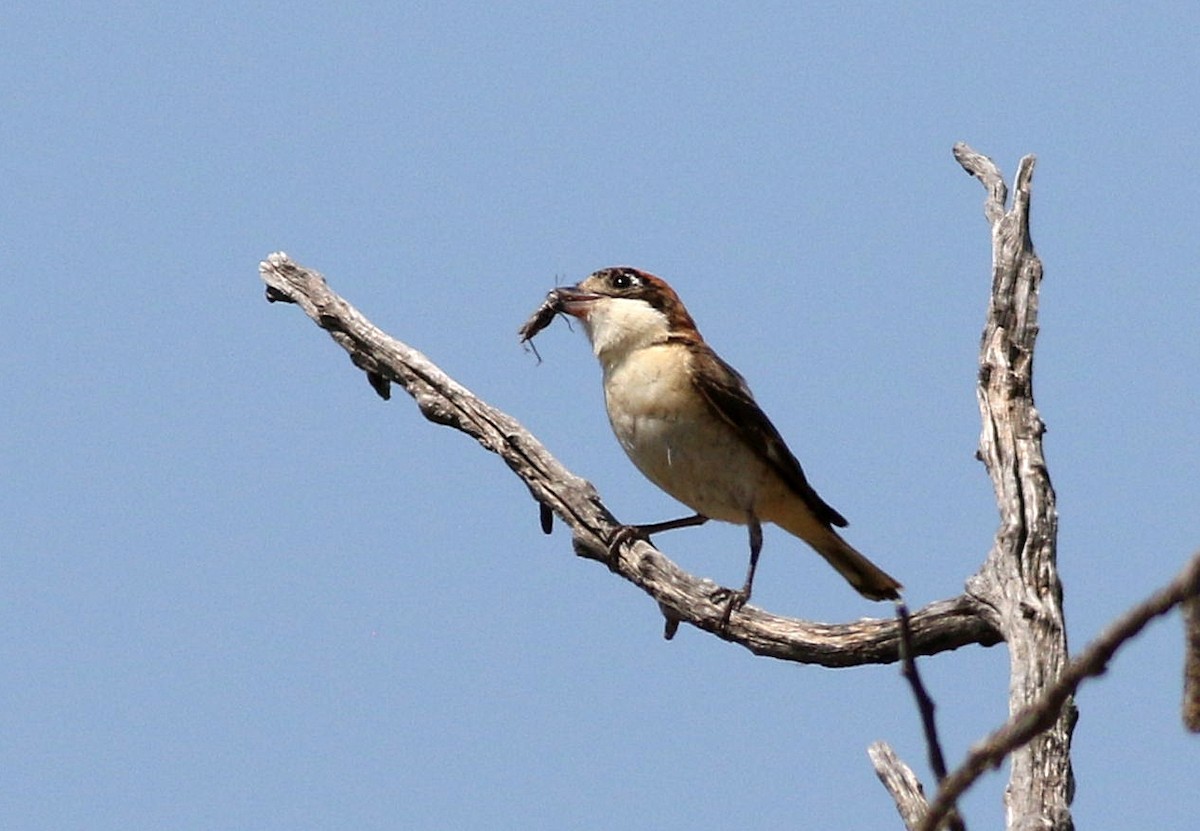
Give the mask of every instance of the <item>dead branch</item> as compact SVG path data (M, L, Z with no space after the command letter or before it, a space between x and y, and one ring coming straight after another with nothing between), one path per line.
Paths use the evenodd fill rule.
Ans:
M1086 678L1103 674L1116 651L1141 631L1151 620L1168 612L1179 605L1195 601L1200 595L1200 554L1197 554L1169 584L1114 621L1066 667L1058 677L1034 702L1014 713L1005 724L972 748L963 763L945 778L919 827L923 831L933 831L952 809L955 802L984 772L997 766L1011 753L1053 727L1063 716L1065 706Z
M928 810L928 804L921 783L913 771L903 762L886 742L879 741L872 744L868 749L868 755L879 779L892 797L907 831L914 831Z
M349 353L354 364L364 371L376 392L387 399L391 383L399 384L412 396L427 419L464 432L501 457L529 489L533 498L560 518L571 530L576 554L603 563L653 597L669 621L683 621L744 646L755 654L789 661L835 667L894 662L900 654L897 623L890 619L866 619L840 624L825 624L778 616L754 607L745 607L723 632L720 625L724 608L709 599L717 584L688 574L650 544L636 539L621 546L616 563L610 563L606 547L621 526L601 501L593 485L564 468L534 436L510 416L485 403L440 370L426 356L381 331L328 287L323 277L276 253L259 265L269 300L295 303ZM913 651L926 656L970 644L993 645L1000 640L990 609L975 598L965 595L930 604L912 614Z
M992 480L1001 522L992 548L979 572L967 581L967 593L990 610L1010 650L1010 715L1035 702L1043 686L1060 677L1068 656L1060 584L1056 568L1057 511L1040 441L1045 428L1033 403L1032 371L1037 328L1037 301L1043 267L1033 249L1029 231L1030 186L1035 157L1026 155L1019 164L1012 208L1007 207L1008 190L995 163L960 142L953 149L959 164L986 187L985 216L991 225L993 265L990 301L981 343L977 398L983 424L978 455ZM1074 709L1067 705L1051 730L1014 753L1011 778L1006 793L1009 828L1072 829L1069 807L1073 787L1069 751ZM931 733L932 701L927 706L917 695L935 774L941 783L945 769L936 763L940 752ZM932 828L947 817L943 815L922 821L921 828ZM945 799L946 810L952 808L953 799Z
M1186 729L1192 732L1200 733L1200 598L1193 597L1184 603L1185 651L1184 669L1183 720Z
M1043 271L1030 237L1029 214L1034 156L1024 156L1017 167L1011 207L1006 204L1008 193L1000 173L993 161L961 143L953 148L958 163L986 187L985 215L991 225L992 259L991 297L981 343L977 396L982 424L979 454L991 478L1001 518L995 541L980 571L967 582L968 594L992 609L1010 653L1009 713L1022 712L1040 698L1045 687L1060 678L1068 658L1061 585L1056 568L1057 509L1041 443L1044 427L1033 398L1033 359L1038 326L1038 294ZM1050 728L1012 754L1010 783L1005 793L1009 828L1071 829L1070 803L1074 787L1069 754L1075 706L1068 700Z
M1037 332L1037 305L1042 269L1029 233L1030 186L1035 157L1025 156L1018 167L1012 206L1007 208L1008 191L994 162L961 143L953 149L960 165L986 187L985 215L992 227L993 268L991 301L981 343L978 401L983 425L979 454L992 480L1001 519L994 546L980 571L968 581L968 593L992 610L1010 653L1010 719L973 749L957 769L945 775L933 722L933 705L912 671L911 676L939 789L927 807L916 775L884 745L873 746L870 757L908 827L926 831L959 824L955 802L985 772L1012 756L1012 773L1005 793L1008 829L1074 829L1069 809L1074 787L1069 745L1077 715L1072 698L1083 679L1103 673L1113 654L1152 619L1181 604L1184 608L1185 646L1184 722L1191 729L1200 729L1200 554L1196 556L1171 584L1119 618L1075 660L1068 661L1061 586L1056 569L1057 512L1040 440L1045 429L1033 401L1033 357Z

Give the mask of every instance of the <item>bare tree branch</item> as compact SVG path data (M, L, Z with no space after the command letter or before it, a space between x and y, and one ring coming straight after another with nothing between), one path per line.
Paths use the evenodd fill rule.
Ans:
M1115 651L1153 618L1183 604L1186 634L1184 720L1189 729L1200 729L1200 553L1171 584L1119 618L1074 661L1068 661L1061 587L1056 568L1057 512L1041 444L1044 426L1033 404L1033 356L1037 331L1037 298L1043 271L1029 234L1030 185L1035 158L1027 156L1020 161L1011 210L1006 207L1008 191L993 161L960 143L953 150L960 165L986 187L985 215L992 227L993 269L992 292L981 347L978 399L983 427L979 454L992 480L1002 520L995 543L980 572L968 581L968 593L992 609L1010 652L1010 719L973 749L955 771L946 776L933 723L933 704L915 672L915 662L904 670L912 682L939 788L927 811L915 775L885 746L887 754L872 747L871 758L909 828L929 830L961 823L954 808L959 797L986 771L1012 755L1012 773L1006 795L1008 829L1074 829L1069 809L1074 787L1070 761L1070 739L1077 716L1072 697L1085 677L1102 674Z
M1185 633L1184 688L1183 701L1183 721L1186 728L1192 732L1200 733L1200 598L1193 597L1183 603L1183 613Z
M972 748L964 762L944 780L919 827L924 831L933 831L952 809L955 802L984 772L997 766L1014 750L1025 745L1061 720L1066 706L1084 679L1103 674L1116 651L1141 631L1151 620L1168 612L1176 606L1195 601L1200 595L1200 554L1196 554L1169 584L1113 622L1067 666L1034 702L1014 713L1006 723Z
M1068 658L1061 585L1056 568L1057 510L1042 448L1044 426L1033 401L1033 358L1037 332L1038 293L1043 271L1030 237L1029 213L1034 156L1022 157L1016 174L1011 209L1005 205L1008 194L999 171L992 160L961 143L954 147L955 158L986 187L985 215L991 225L993 261L991 296L982 338L977 396L982 424L979 454L992 480L1001 520L994 544L980 571L967 582L968 593L993 610L1010 655L1009 713L1019 713L1039 699L1042 688L1060 678ZM1013 754L1009 786L1005 793L1009 828L1072 829L1069 804L1074 793L1069 748L1075 717L1073 703L1068 702L1049 729Z
M754 653L783 660L834 667L893 662L899 658L898 626L892 619L865 619L842 624L824 624L777 616L748 605L721 631L722 606L710 601L715 583L689 575L650 544L635 539L621 546L616 563L609 562L607 547L620 525L602 503L593 485L564 468L517 420L482 401L444 373L420 352L388 336L329 288L323 277L276 253L259 265L269 300L296 303L348 352L354 364L365 371L374 389L386 399L393 382L402 385L428 419L466 433L504 460L523 481L536 501L551 510L571 528L576 554L601 562L649 594L660 605L672 634L672 621L683 621L741 645ZM931 604L915 612L911 618L914 654L927 655L971 644L994 645L1000 638L990 609L975 598L965 595Z
M928 805L921 783L913 771L903 762L886 742L875 742L868 749L868 754L878 777L891 796L908 831L914 831L928 811Z
M1001 520L992 550L962 596L932 603L910 616L901 608L903 625L888 619L867 619L841 624L824 624L783 617L749 606L723 627L723 606L710 601L716 584L686 573L650 544L635 538L622 543L613 559L608 548L621 526L603 504L593 485L564 468L517 420L483 402L412 348L388 336L327 287L324 278L275 253L259 266L269 300L296 303L346 350L379 395L388 400L392 384L401 384L428 419L468 434L507 463L538 502L542 530L550 534L555 514L571 529L575 553L601 563L654 598L664 617L668 639L683 621L770 658L837 668L904 659L924 725L939 792L929 804L915 775L884 742L873 744L868 754L908 829L933 829L962 821L953 815L955 803L982 773L1012 756L1012 775L1005 795L1009 829L1073 829L1069 806L1074 792L1069 747L1076 716L1072 695L1086 677L1101 674L1114 652L1155 617L1183 604L1186 634L1184 720L1189 729L1200 730L1200 555L1168 586L1120 618L1073 661L1068 661L1061 586L1056 568L1057 511L1042 449L1043 423L1033 403L1032 373L1041 267L1028 233L1033 156L1020 160L1011 209L1002 175L991 160L961 143L954 148L959 163L986 187L985 215L992 227L993 259L992 295L982 339L977 397L983 425L979 453L993 483ZM947 775L933 725L933 703L920 681L913 658L973 644L991 645L1007 640L1010 656L1009 721L973 748L959 767Z

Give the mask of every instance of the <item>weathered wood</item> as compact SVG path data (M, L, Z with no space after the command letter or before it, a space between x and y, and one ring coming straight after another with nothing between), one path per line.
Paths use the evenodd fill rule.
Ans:
M1034 405L1032 380L1038 292L1043 272L1029 234L1029 200L1034 158L1027 155L1019 164L1012 207L1006 207L1008 191L994 162L961 143L953 149L960 164L986 187L985 215L992 227L993 269L992 294L981 344L978 401L983 425L979 453L993 483L1001 520L994 544L981 570L968 581L968 593L988 609L1010 649L1009 719L1003 725L973 747L959 766L939 779L938 791L927 805L912 796L916 776L893 755L870 754L909 829L932 831L961 821L954 812L956 800L984 774L1011 756L1011 775L1005 794L1008 830L1074 829L1069 809L1074 789L1069 746L1077 715L1073 696L1085 678L1102 674L1116 651L1153 619L1182 605L1186 633L1184 720L1189 729L1200 729L1200 554L1196 555L1172 582L1118 618L1074 660L1068 660L1061 587L1056 568L1057 509L1041 446L1044 426ZM931 755L936 752L936 735L928 737Z
M995 542L980 571L967 582L967 593L989 608L1010 652L1009 715L1025 711L1062 675L1068 656L1061 587L1056 566L1057 516L1055 497L1042 450L1043 423L1033 403L1033 356L1038 327L1038 293L1043 272L1030 237L1029 214L1034 156L1025 156L1018 165L1011 208L1007 206L1007 189L995 163L962 143L953 148L958 163L986 187L985 215L991 225L992 253L991 296L981 344L977 397L982 424L979 454L992 481L1001 519ZM1071 735L1076 716L1072 697L1067 696L1049 728L1012 752L1010 781L1005 796L1009 829L1043 828L1067 831L1073 827L1069 808L1074 787L1070 758Z
M276 253L260 264L260 275L268 287L268 300L295 303L349 353L354 364L366 372L374 389L386 399L392 383L400 384L414 399L422 413L432 421L461 430L501 457L526 485L535 500L552 511L572 530L575 553L603 564L650 595L663 608L672 635L674 622L685 622L739 644L760 656L837 668L898 660L898 627L893 619L866 619L840 624L825 624L774 615L748 605L722 630L723 606L710 601L717 584L686 573L652 545L636 539L621 545L615 562L609 559L608 544L621 526L602 503L593 485L564 468L533 435L512 417L487 404L445 374L424 355L381 331L328 287L323 277ZM914 654L928 655L972 644L993 645L1000 640L989 610L977 600L965 595L929 604L911 615Z
M983 773L996 767L1016 749L1024 747L1040 735L1055 728L1064 712L1075 713L1064 708L1085 678L1102 675L1118 649L1138 634L1151 620L1170 612L1178 606L1194 603L1200 591L1200 553L1192 558L1170 583L1116 619L1074 659L1069 662L1056 680L1047 683L1036 701L1014 713L1005 724L971 748L964 762L944 779L919 828L931 831L953 807L954 803ZM1010 812L1008 828L1013 830L1052 827L1033 812L1018 817L1024 824L1014 825L1015 816Z
M928 805L923 788L917 776L898 756L887 742L875 742L868 749L868 755L879 779L892 797L907 831L915 831L927 811Z
M1021 159L1011 208L1007 206L1008 191L995 163L964 145L955 146L956 159L988 189L984 212L992 228L993 266L992 295L981 343L978 400L983 425L979 453L993 483L1001 522L987 560L961 596L929 604L910 616L912 655L929 655L971 644L1010 643L1009 721L973 747L961 764L941 779L935 798L927 802L916 776L883 742L872 745L868 754L909 829L943 828L958 798L984 773L1012 756L1012 771L1005 797L1008 829L1072 829L1070 743L1076 716L1073 695L1084 678L1102 673L1114 652L1154 617L1183 605L1186 637L1184 720L1190 729L1200 729L1200 555L1167 587L1118 619L1073 661L1068 661L1061 590L1055 559L1057 513L1041 445L1044 426L1033 403L1032 373L1041 267L1029 235L1029 203L1034 157ZM620 527L591 484L567 470L516 420L475 397L416 350L386 335L330 289L321 276L275 253L259 266L269 300L297 304L345 349L379 395L388 400L392 384L401 384L428 419L466 433L507 462L538 502L542 529L549 531L555 514L571 529L575 553L601 563L651 596L664 614L668 639L682 621L737 643L756 654L787 661L842 667L898 661L901 639L895 619L867 619L836 625L782 617L748 606L722 629L723 606L710 602L715 583L689 575L650 544L633 538L620 546L614 561L607 549Z
M1194 733L1200 733L1200 599L1193 596L1184 605L1185 654L1184 661L1184 682L1182 716L1185 728Z

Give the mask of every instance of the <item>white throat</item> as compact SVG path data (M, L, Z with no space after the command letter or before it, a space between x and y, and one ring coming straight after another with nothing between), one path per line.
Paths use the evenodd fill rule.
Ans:
M663 313L642 300L606 297L592 302L587 317L583 319L583 326L592 344L594 352L606 369L617 364L634 351L653 344L663 342L669 334L669 321Z

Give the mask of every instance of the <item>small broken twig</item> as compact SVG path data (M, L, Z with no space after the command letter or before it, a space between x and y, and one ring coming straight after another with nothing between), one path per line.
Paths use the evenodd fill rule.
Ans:
M881 740L872 744L868 749L868 755L879 779L891 796L906 828L912 831L918 826L928 809L928 805L922 785L916 775L898 756L889 744Z

